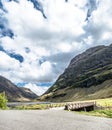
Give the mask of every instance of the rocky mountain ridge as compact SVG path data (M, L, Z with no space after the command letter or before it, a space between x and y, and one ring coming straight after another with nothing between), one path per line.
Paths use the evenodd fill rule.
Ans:
M37 98L38 96L35 94L29 89L21 87L18 87L11 82L11 81L2 76L0 76L0 93L5 92L5 93L7 97L8 101L29 101Z
M55 101L62 101L81 100L88 99L103 98L112 97L112 43L110 46L106 46L102 45L102 46L93 47L78 55L72 59L69 65L65 70L63 74L59 76L59 77L52 87L48 89L48 91L40 98L44 100Z

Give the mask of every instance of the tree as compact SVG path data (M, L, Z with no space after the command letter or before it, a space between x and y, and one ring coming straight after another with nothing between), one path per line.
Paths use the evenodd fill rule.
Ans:
M0 109L4 109L2 110L7 109L7 99L5 93L5 92L1 93L0 94Z

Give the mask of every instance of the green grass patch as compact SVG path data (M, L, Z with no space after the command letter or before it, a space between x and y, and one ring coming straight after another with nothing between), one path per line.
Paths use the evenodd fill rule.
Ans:
M96 116L103 117L112 118L112 110L94 110L96 111L86 112L82 112L84 111L78 112L76 113L83 114L91 116Z
M36 105L30 105L26 106L28 105L17 106L12 109L21 110L43 110L48 108L46 104L38 104Z
M58 103L54 104L42 104L30 105L26 105L16 106L12 108L9 109L22 110L43 110L56 107L60 107L65 106L65 103Z
M111 106L112 108L112 98L107 98L109 99L100 99L96 100L97 105L99 105L103 107L110 107Z

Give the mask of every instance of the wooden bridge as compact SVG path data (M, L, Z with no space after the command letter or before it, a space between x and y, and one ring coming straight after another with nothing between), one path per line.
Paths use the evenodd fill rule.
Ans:
M78 111L90 111L95 110L96 106L96 102L83 102L81 103L67 103L65 106L65 110Z

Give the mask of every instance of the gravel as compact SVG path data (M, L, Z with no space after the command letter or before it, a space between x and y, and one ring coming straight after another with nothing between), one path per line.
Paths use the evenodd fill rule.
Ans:
M82 115L72 112L65 111L60 109L51 109L49 110L1 110L0 113L0 130L112 130L112 119L89 116Z

